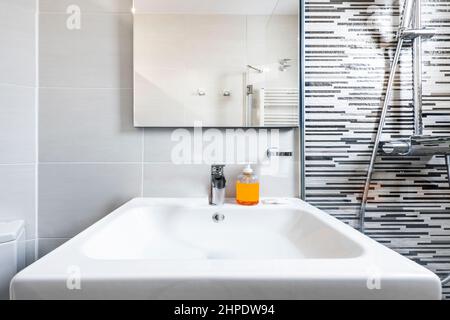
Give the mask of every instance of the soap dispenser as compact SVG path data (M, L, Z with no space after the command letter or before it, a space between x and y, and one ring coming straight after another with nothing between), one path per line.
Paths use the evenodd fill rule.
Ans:
M259 202L260 184L258 178L254 173L253 169L252 169L250 163L243 171L241 175L239 175L236 184L236 200L238 204L243 205L249 206L258 204Z

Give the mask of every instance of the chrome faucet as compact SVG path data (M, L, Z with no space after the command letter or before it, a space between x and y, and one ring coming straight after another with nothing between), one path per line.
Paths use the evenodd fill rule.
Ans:
M225 196L226 180L224 174L224 165L212 165L211 169L211 173L210 194L209 199L210 205L220 205L224 204L225 200Z

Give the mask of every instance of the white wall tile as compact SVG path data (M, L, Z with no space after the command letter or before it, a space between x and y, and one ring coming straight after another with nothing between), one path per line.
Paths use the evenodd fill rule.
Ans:
M68 238L40 238L39 241L39 246L38 257L39 259L46 255L52 251L59 247L69 240Z
M132 88L133 61L132 56L132 18L131 14L87 14L82 16L81 30L69 30L66 26L67 15L61 14L40 14L40 87L121 88Z
M36 249L37 239L30 239L32 240L27 240L25 243L26 253L25 262L26 266L28 266L36 261Z
M26 227L26 239L33 239L35 236L35 165L0 165L0 220L6 221L17 220L24 220Z
M0 164L11 163L33 163L35 159L35 89L30 87L24 87L5 85L0 85Z
M2 0L0 4L0 151L0 220L7 221L19 219L25 221L27 261L34 254L35 220L36 211L35 206L35 147L35 101L36 39L35 24L36 0Z
M280 159L280 169L272 174L261 174L260 177L261 188L260 191L262 197L299 197L300 193L299 182L299 163L290 159Z
M69 238L77 234L111 212L118 207L141 194L141 176L142 170L141 165L125 164L40 164L39 193L39 238Z
M31 86L35 85L35 15L36 9L35 0L24 0L6 1L0 1L0 41L1 45L0 56L0 83L14 84L18 85Z
M260 165L252 165L253 170L258 177L260 182L260 197L299 197L299 189L297 185L298 170L297 167L298 164L290 159L286 159L280 164L280 168L269 175L263 171ZM236 184L237 178L242 172L246 165L227 165L224 170L225 175L227 182L226 196L233 199L236 195Z
M171 163L172 161L171 156L173 148L180 142L171 140L173 132L180 129L172 128L149 128L145 130L145 145L144 162L164 162ZM296 132L294 129L282 129L274 132L279 132L279 134L272 134L269 128L267 131L268 137L266 145L261 143L258 152L260 153L259 158L264 161L266 160L264 156L268 148L274 146L279 146L280 151L287 151L297 153ZM247 149L240 149L238 146L237 140L235 140L235 159L248 158L249 153ZM233 137L243 137L247 133L248 129L239 130L230 129ZM227 129L219 129L219 130L223 136L224 150L224 155L227 151L226 138L225 139ZM194 129L181 128L190 135L192 145L194 138ZM206 148L214 142L204 141L203 148ZM210 128L203 128L202 132L204 138L209 129ZM252 157L258 158L257 154L251 154ZM278 142L274 140L278 136L279 138ZM271 136L273 136L273 141L271 141ZM244 147L248 145L247 143Z
M132 116L132 89L54 89L42 88L40 92L40 131L39 140L40 162L139 162L142 158L142 131L133 127Z
M207 197L210 176L210 165L184 165L162 164L145 164L144 169L144 197Z
M176 165L167 163L165 164L144 164L144 197L207 197L209 193L209 189L211 169L211 165ZM281 162L279 170L274 172L270 175L261 171L261 165L253 165L254 172L259 177L261 185L260 190L261 197L298 197L299 193L299 188L297 184L298 168L298 163L288 159ZM226 196L230 198L235 197L236 191L236 182L238 175L242 173L245 165L227 165L224 170L225 176L227 181Z
M145 162L160 163L160 162L171 163L171 153L174 146L176 142L171 141L171 136L175 129L175 128L150 128L145 130L145 140L144 147L145 151L144 158ZM186 129L191 133L194 131L191 129Z

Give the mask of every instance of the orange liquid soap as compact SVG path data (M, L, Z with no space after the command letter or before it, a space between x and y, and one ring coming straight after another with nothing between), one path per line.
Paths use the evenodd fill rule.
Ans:
M259 193L260 187L259 183L245 183L237 182L236 189L236 191L237 195L236 200L238 204L243 205L249 206L258 204L259 202Z
M236 185L236 202L241 205L250 206L259 204L260 188L260 184L256 175L253 174L253 170L251 168L249 164L244 170L242 174L238 177Z

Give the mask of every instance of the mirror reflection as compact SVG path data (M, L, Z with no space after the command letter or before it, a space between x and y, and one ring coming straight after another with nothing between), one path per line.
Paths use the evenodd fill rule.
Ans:
M299 13L298 0L208 0L134 0L134 119L136 127L191 127L195 126L216 127L297 127L299 122Z

